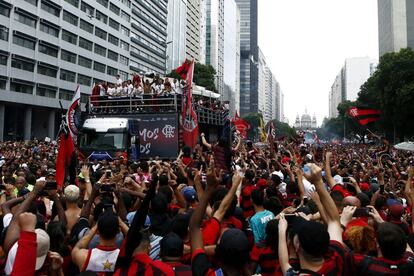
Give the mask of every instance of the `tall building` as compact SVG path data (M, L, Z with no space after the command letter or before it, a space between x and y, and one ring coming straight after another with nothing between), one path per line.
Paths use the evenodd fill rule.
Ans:
M379 41L379 56L389 52L397 52L402 48L410 47L414 49L414 1L410 0L378 0L378 19Z
M138 72L154 72L160 74L164 74L166 70L166 58L167 36L167 0L150 1L144 0L136 0L132 2L131 31L129 35L131 38L131 42L130 56L131 54L130 66L131 70ZM131 4L131 0L117 0L122 2L126 2ZM63 1L79 2L79 0L65 0ZM107 2L110 0L97 0L97 2ZM93 3L96 1L90 0L81 0Z
M287 117L285 116L284 109L285 96L283 92L283 91L280 90L280 109L281 122L288 123L289 125L289 121ZM280 87L278 88L280 89Z
M224 0L206 0L206 64L213 66L216 71L216 84L219 95L223 95L224 91L224 76L223 72L224 68Z
M341 102L346 101L353 101L357 99L360 88L366 81L374 72L378 62L368 57L357 57L355 58L349 58L345 60L345 64L336 77L329 94L329 114L330 118L336 117L338 114L337 107Z
M224 0L224 59L225 61L223 65L224 91L222 99L224 101L229 101L230 111L230 115L232 116L240 110L240 15L239 10L234 0Z
M258 4L257 0L235 0L240 10L240 54L241 58L240 63L240 114L245 115L251 112L259 112L258 73L259 60L258 53Z
M203 36L203 28L205 28L205 23L202 22L205 21L205 0L186 0L187 4L186 29L185 33L186 39L186 57L189 59L193 59L197 62L202 62L202 46L204 41L201 40Z
M272 72L270 68L266 66L266 85L265 83L266 89L265 105L264 116L264 120L267 122L274 119L281 121L281 99L280 86L275 76Z
M163 74L165 71L167 38L167 0L150 1L138 0L62 0L58 1L44 0L0 0L0 140L41 138L48 137L55 138L60 122L61 115L59 99L65 109L69 104L78 83L82 93L82 101L85 102L93 84L102 81L115 82L115 76L119 74L125 80L131 72L154 72Z
M68 106L78 83L82 93L89 94L92 84L101 80L114 80L118 73L124 78L128 77L130 57L130 39L131 1L122 1L110 2L106 0L95 1L89 0L70 0L60 1L36 0L26 1L20 0L6 1L0 0L0 7L0 129L0 140L40 138L47 136L54 139L60 122L60 99L64 107Z
M266 89L268 85L267 76L267 67L266 60L260 48L258 50L258 97L258 112L263 114L264 118L271 116L271 114L269 114L269 110L267 108L266 104L269 99L267 97L267 91ZM267 122L266 119L265 122Z
M187 8L187 0L176 0L174 1L168 1L167 31L167 46L166 65L167 67L166 72L170 72L179 66L185 61L187 53L189 49L193 50L193 46L192 41L188 41L187 31L189 23L187 16L188 15ZM199 32L199 28L195 31ZM194 33L190 32L191 36ZM186 45L189 44L189 47Z

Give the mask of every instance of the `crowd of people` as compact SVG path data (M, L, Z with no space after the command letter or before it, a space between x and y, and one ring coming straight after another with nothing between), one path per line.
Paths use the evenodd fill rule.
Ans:
M274 275L414 275L413 199L414 156L411 152L397 151L384 139L378 139L376 144L333 144L305 145L301 139L275 142L271 140L266 148L258 148L251 142L236 138L233 145L224 140L208 141L202 133L200 143L193 149L184 146L176 160L161 160L157 158L132 162L122 158L109 161L87 160L79 162L77 180L73 183L65 183L59 188L55 180L56 144L37 141L0 143L0 159L1 247L2 273L8 275Z

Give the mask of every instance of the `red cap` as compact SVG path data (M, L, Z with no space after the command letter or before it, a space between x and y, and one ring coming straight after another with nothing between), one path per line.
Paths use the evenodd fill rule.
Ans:
M266 180L262 178L261 179L260 178L256 184L257 187L260 188L267 188L268 185Z

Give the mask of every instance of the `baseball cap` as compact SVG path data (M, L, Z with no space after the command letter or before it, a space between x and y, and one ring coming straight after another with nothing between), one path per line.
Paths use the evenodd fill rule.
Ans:
M392 199L388 199L387 202L388 207L389 211L389 212L392 217L399 218L403 215L404 211L404 207L402 203L401 204L398 200Z
M261 178L261 180L260 178L256 184L257 187L261 188L265 188L269 185L267 185L267 181L265 179Z
M40 229L35 229L35 231L37 238L37 243L36 266L36 270L38 270L42 267L47 256L49 251L50 245L50 239L48 235L44 230Z
M318 222L312 221L308 221L300 217L295 217L293 224L293 231L298 237L300 244L304 251L313 256L321 256L325 254L328 250L330 238L326 226Z
M192 202L196 200L197 196L196 190L192 187L190 186L188 186L183 189L183 195L186 201L188 202Z
M183 251L184 247L183 240L176 234L172 232L162 238L160 242L160 252L161 256L174 257L180 257L183 255Z
M279 177L281 180L282 182L284 180L284 176L282 172L279 171L275 171L271 174L274 175L280 176Z

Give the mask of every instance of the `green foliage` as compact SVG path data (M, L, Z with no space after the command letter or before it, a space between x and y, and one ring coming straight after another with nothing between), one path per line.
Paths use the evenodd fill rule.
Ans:
M380 62L375 73L361 88L358 99L358 103L366 105L370 107L380 109L382 113L381 119L376 126L386 132L388 137L392 136L394 128L398 136L402 139L406 136L412 136L414 132L414 51L409 48L405 49L401 49L399 53L387 53L380 58Z
M286 123L278 121L278 120L275 119L270 122L274 122L273 123L275 128L276 138L287 137L285 138L292 139L296 137L296 130L290 126ZM269 121L268 124L266 126L266 131L267 133L269 126L270 128L270 123Z
M195 63L193 79L193 81L196 85L204 87L208 90L215 92L217 92L217 89L215 83L215 78L216 72L213 66L209 65L205 65L200 63ZM181 79L181 77L174 71L176 70L172 70L167 76L172 78Z

